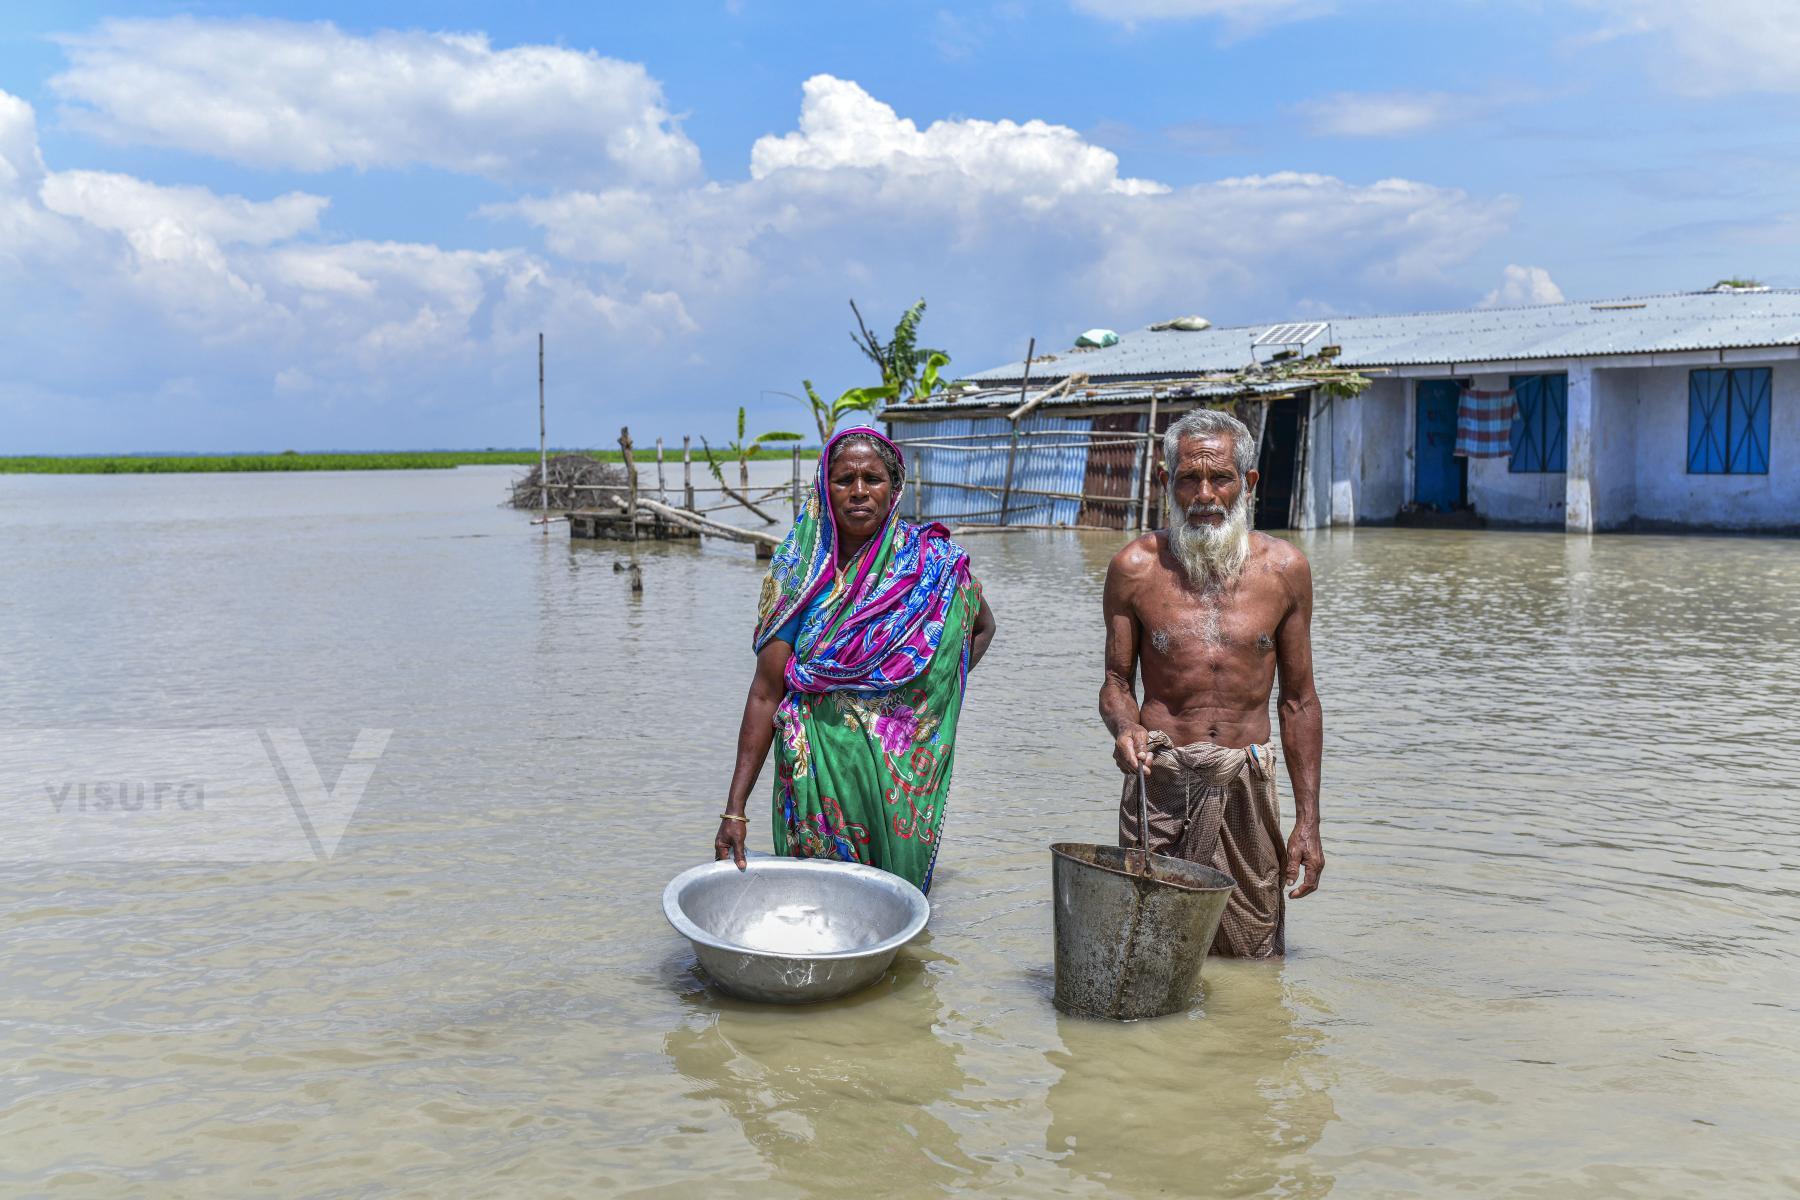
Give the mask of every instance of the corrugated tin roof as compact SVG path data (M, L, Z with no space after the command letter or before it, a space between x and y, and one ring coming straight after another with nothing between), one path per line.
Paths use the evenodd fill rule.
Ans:
M1383 367L1591 357L1628 354L1800 345L1800 289L1686 293L1522 307L1331 319L1329 329L1316 343L1342 346L1334 366ZM1097 381L1235 371L1251 364L1251 342L1272 323L1192 332L1140 330L1124 334L1116 345L1101 350L1059 352L1053 360L1033 362L1032 377L1049 381L1082 371ZM988 384L1020 379L1023 363L1016 362L967 377Z

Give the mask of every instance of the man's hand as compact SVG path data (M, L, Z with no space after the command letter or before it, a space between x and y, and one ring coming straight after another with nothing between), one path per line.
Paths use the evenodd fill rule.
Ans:
M1324 865L1324 858L1321 841L1316 828L1296 825L1287 842L1286 884L1291 886L1299 882L1301 867L1305 868L1305 881L1288 894L1290 899L1297 899L1309 895L1318 889Z
M1148 746L1148 731L1141 726L1131 725L1123 729L1116 737L1114 751L1115 762L1123 774L1130 775L1138 773L1151 765L1153 756Z
M740 871L746 869L745 846L747 825L744 821L721 819L720 826L713 845L715 852L715 861L731 858Z

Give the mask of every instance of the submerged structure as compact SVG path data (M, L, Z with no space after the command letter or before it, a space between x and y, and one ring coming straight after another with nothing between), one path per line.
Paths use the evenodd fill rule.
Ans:
M1124 333L1115 344L1048 355L979 372L958 390L882 412L890 436L907 445L915 463L914 514L968 524L1043 524L1125 529L1160 523L1151 434L1197 405L1229 405L1243 417L1260 441L1257 525L1266 529L1416 522L1562 528L1576 533L1620 529L1712 529L1800 532L1800 290L1724 286L1703 292L1545 305L1204 329L1156 328Z

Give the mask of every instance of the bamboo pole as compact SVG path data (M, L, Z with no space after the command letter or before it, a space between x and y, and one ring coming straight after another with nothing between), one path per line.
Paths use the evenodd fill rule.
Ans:
M683 441L683 480L685 497L685 507L690 511L695 510L695 490L693 485L692 472L691 437L684 434Z
M1006 440L1010 433L993 433L941 434L928 437L902 438L889 438L898 446L908 447L982 449L988 447L974 446L958 446L956 443ZM1062 429L1058 430L1024 430L1021 436L1030 437L1064 436L1072 438L1102 438L1133 442L1146 440L1148 434L1135 430L1105 430ZM1139 411L1129 408L1108 406L1103 411L1110 413ZM979 421L993 414L984 411L975 417Z
M658 499L666 505L668 499L665 482L664 467L664 443L662 438L658 437L655 443L658 492Z
M716 490L729 497L761 519L767 524L779 524L778 520L756 504L747 495L729 487L721 482L718 488L709 490Z
M540 432L540 509L548 513L548 504L547 448L545 411L544 334L540 332L538 336L538 369ZM549 532L546 524L545 533Z
M1150 521L1150 510L1152 490L1152 473L1158 457L1155 451L1156 422L1159 393L1153 390L1144 445L1144 464L1142 480L1142 500L1138 527L1140 531L1152 528Z
M951 528L952 535L959 538L972 534L997 533L1007 533L1023 531L1071 531L1115 533L1119 531L1103 526L1080 524L1015 524L1007 526L989 525L958 525Z
M792 505L794 520L798 520L800 514L802 502L802 471L801 450L799 446L795 446L792 451Z
M1128 514L1136 504L1135 498L1128 496L1109 496L1086 493L1016 487L1011 490L1014 497L1031 497L1123 506ZM947 488L960 491L993 494L994 488L985 486L952 481L931 481L931 486Z
M622 427L619 442L622 451L624 464L627 475L627 484L629 499L628 512L635 514L639 498L632 441L628 427ZM637 529L635 515L630 524L630 540L637 541Z
M773 548L779 546L782 539L772 534L735 527L641 497L635 507L700 533ZM620 508L635 513L636 509L626 509L627 501L613 496L613 503Z
M1012 426L1012 436L1010 440L1002 490L1000 524L1005 525L1011 496L1019 439L1019 423L1026 411L1026 395L1029 385L1031 366L1035 353L1035 337L1031 337L1028 344L1028 352L1025 360L1020 392L1020 406L1009 416Z
M1290 496L1289 519L1288 524L1290 529L1300 529L1307 514L1309 468L1313 397L1309 393L1306 406L1302 411L1295 455L1294 486Z

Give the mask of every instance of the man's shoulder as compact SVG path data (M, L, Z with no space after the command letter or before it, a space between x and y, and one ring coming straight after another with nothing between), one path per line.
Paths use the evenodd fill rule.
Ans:
M1278 568L1296 565L1305 565L1307 561L1302 551L1293 543L1261 531L1252 531L1251 536L1252 542L1251 549L1253 557L1257 560Z
M1138 578L1154 570L1161 561L1163 535L1159 530L1141 535L1129 542L1114 554L1109 567L1109 574L1120 578Z
M1310 586L1310 566L1303 552L1291 542L1258 531L1252 533L1251 559L1260 569L1278 578L1293 587Z

